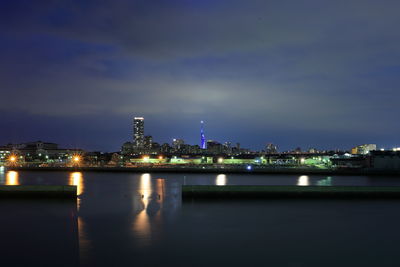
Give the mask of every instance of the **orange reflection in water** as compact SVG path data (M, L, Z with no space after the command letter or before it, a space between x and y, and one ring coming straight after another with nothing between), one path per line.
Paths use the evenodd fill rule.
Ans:
M81 172L74 172L70 174L69 181L69 185L73 185L77 186L77 195L80 196L84 191L84 189L83 176Z
M77 186L77 195L80 196L81 196L84 191L85 187L84 188L83 176L81 172L74 172L70 174L69 179L69 185L73 185ZM78 198L78 211L79 211L81 200L82 199Z
M146 209L149 203L149 199L152 193L152 183L150 174L146 173L141 175L140 180L139 190L138 191L140 195L139 207L135 208L141 210L137 215L134 221L133 227L135 232L139 233L143 239L148 239L150 232L150 226L148 214L146 213Z
M133 206L136 212L138 212L134 219L133 224L133 230L135 234L140 238L140 245L147 245L151 242L152 236L150 220L149 213L149 204L152 204L152 216L156 217L156 218L160 216L160 205L162 202L164 195L164 180L160 179L152 180L151 175L147 173L141 175L140 179L138 192L139 194L134 200Z
M79 247L80 255L80 260L81 264L89 261L90 255L91 246L91 242L88 238L86 231L86 224L80 216L79 215L77 219L78 227Z
M19 176L18 172L14 171L8 171L6 175L6 179L5 184L8 185L17 185L21 184L19 182Z

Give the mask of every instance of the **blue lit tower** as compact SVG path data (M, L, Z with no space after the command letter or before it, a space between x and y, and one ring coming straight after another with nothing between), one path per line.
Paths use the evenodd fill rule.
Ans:
M201 121L201 141L200 148L202 149L206 149L206 144L204 132L204 123L205 122Z

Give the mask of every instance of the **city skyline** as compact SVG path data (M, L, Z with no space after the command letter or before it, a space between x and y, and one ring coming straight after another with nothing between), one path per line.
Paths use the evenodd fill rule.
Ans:
M122 142L125 144L130 143L133 149L151 149L152 144L156 144L160 145L167 144L174 148L176 142L177 143L194 146L198 146L198 148L204 150L208 149L208 143L220 144L221 145L229 145L229 147L236 147L255 152L270 151L282 152L299 151L305 152L312 151L351 151L357 147L365 145L369 147L369 143L357 143L345 148L320 147L314 146L303 147L293 144L289 148L285 149L276 143L268 142L264 144L260 144L256 147L249 147L234 140L224 140L209 138L205 138L205 132L204 128L205 120L200 120L200 139L196 142L192 143L186 139L178 135L168 140L161 138L162 139L153 138L152 134L145 130L145 118L141 116L133 116L132 123L131 138ZM399 151L400 146L392 146L384 147L380 145L372 144L376 147L370 150L390 150ZM36 139L38 140L33 140L17 142L7 142L2 145L11 144L35 142L48 142L49 140ZM114 150L101 150L104 152L111 152ZM102 151L98 149L88 149L94 151ZM120 144L118 150L122 149ZM78 147L87 149L83 146ZM72 148L78 148L76 145ZM55 141L50 142L59 143Z
M400 3L388 0L380 1L365 0L324 2L315 0L287 1L167 1L155 1L152 5L145 1L112 1L24 2L16 1L2 1L0 12L0 66L1 90L3 102L0 108L0 119L5 130L0 137L0 143L46 140L71 146L111 151L118 149L120 143L129 140L131 114L140 114L148 119L147 129L159 142L167 142L176 137L182 138L191 143L198 143L198 121L207 121L207 138L218 140L230 140L258 150L267 143L278 144L284 151L294 146L347 149L357 144L376 143L383 147L398 147L400 128L397 122L399 92L400 19L396 11L400 9Z

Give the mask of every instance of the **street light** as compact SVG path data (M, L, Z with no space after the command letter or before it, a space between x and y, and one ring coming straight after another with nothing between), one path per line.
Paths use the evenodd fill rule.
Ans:
M81 159L79 155L74 155L72 158L73 162L75 163L79 163Z

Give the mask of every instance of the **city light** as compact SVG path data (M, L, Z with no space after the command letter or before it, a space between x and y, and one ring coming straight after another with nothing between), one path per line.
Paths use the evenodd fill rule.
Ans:
M77 156L73 156L73 160L75 163L79 163L81 159L80 156L76 155Z
M245 168L248 170L252 170L252 166L250 165L249 165Z
M218 157L218 162L219 164L223 163L223 159L224 160L221 156L219 159Z
M16 162L17 158L16 156L12 155L9 157L9 161L12 162Z
M163 156L159 156L158 159L161 160L163 159Z
M150 158L149 156L143 156L142 158L144 162L148 162Z

